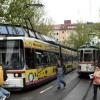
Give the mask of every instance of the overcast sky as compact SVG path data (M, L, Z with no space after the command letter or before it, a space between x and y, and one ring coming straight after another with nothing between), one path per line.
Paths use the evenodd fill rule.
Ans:
M88 21L97 22L99 21L100 23L100 16L99 12L100 8L100 0L41 0L43 1L45 5L45 9L49 17L51 17L55 22L55 23L59 24L63 23L64 20L71 20L73 23L79 21L87 22Z

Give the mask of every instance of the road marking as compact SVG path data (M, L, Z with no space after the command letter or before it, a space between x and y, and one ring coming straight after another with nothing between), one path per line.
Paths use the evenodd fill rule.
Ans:
M47 91L52 88L54 87L52 86L49 87L41 91L40 93L43 93Z

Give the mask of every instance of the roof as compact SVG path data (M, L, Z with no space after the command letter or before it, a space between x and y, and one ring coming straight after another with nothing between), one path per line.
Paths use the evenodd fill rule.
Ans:
M100 49L96 46L92 46L82 45L82 47L81 45L79 49L90 48Z
M75 51L78 51L76 49L67 47L60 44L53 38L49 37L45 35L39 34L41 33L35 30L33 30L24 26L18 25L4 24L1 23L0 26L0 36L5 37L28 37L33 38L44 41L48 43L63 47L64 48Z

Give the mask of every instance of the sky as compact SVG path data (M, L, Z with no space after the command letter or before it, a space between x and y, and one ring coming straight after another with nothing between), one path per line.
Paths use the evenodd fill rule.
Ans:
M45 10L48 16L51 17L56 24L60 24L64 22L64 20L70 20L73 22L71 23L76 23L77 21L88 22L86 21L91 22L100 22L100 12L99 14L100 6L100 0L42 0L45 6Z

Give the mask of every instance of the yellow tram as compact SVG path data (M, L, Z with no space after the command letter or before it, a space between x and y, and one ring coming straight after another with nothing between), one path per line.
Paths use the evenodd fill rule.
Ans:
M61 49L62 58L66 68L66 72L74 69L73 65L75 65L77 61L77 52L74 50L70 48L65 47L52 42L52 43L45 41L41 39L42 35L39 35L38 32L34 31L30 30L32 29L27 29L26 27L22 27L17 25L14 26L5 24L4 25L0 25L0 64L2 64L2 66L7 68L7 74L8 78L5 83L4 86L4 87L12 89L21 89L36 85L41 84L50 80L56 77L56 70L57 60L59 56L60 49L58 48L62 48ZM36 38L36 34L37 36L39 38ZM29 31L26 31L27 30Z

